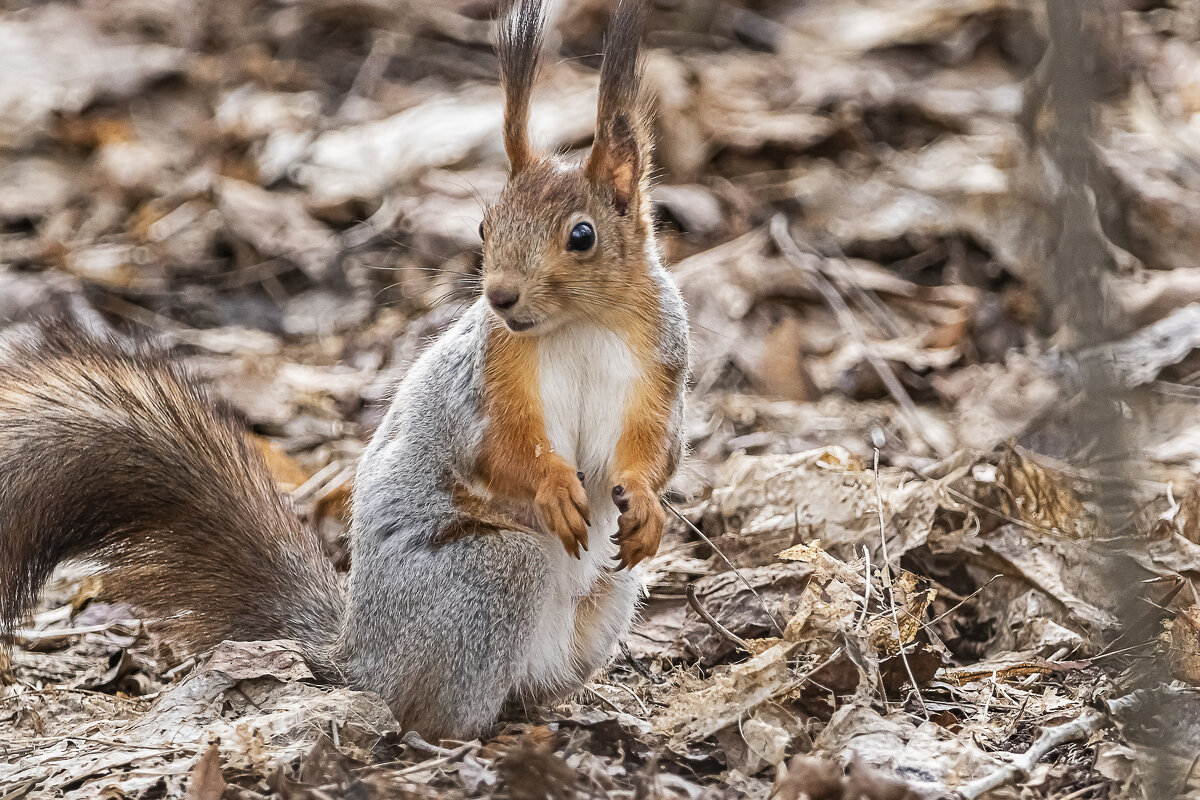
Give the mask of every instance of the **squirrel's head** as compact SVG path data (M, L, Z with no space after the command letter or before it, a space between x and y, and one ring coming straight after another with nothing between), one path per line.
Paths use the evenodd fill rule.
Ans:
M601 73L596 134L590 157L583 165L535 153L528 140L530 95L541 44L543 24L540 0L520 0L501 26L498 51L505 94L504 142L510 165L509 180L497 201L486 211L479 230L483 241L483 291L494 314L513 332L537 336L578 318L602 316L615 304L644 302L634 287L645 284L654 245L649 196L650 114L640 84L638 49L643 11L641 0L620 0L606 39Z

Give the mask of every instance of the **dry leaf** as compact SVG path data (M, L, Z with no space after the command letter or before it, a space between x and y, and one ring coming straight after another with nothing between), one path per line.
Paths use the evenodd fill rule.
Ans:
M220 767L220 756L218 744L214 742L207 749L193 768L188 778L186 800L220 800L228 784L223 777Z
M1167 623L1163 639L1163 645L1172 676L1179 680L1195 685L1200 685L1200 607L1193 606L1182 611Z

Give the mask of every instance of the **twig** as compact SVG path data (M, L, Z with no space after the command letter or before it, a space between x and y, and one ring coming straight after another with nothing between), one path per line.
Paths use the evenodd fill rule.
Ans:
M1081 788L1061 797L1060 800L1077 800L1088 793L1107 786L1107 781L1102 781Z
M794 266L809 275L815 287L832 311L843 329L862 348L865 358L876 372L899 408L901 425L911 439L923 442L940 457L944 458L950 454L950 449L945 442L940 442L926 433L915 405L884 358L880 356L871 344L845 300L825 276L805 263L802 251L788 232L786 218L781 213L771 219L770 234L776 245L787 260Z
M404 733L401 739L402 743L416 750L433 754L439 756L447 756L456 751L454 751L432 744L426 741L415 730L411 730Z
M1027 530L1031 532L1056 537L1070 542L1063 534L1055 530L1041 527L1009 515L1004 512L986 505L947 485L943 484L941 488L948 494L955 499L981 511L992 515L999 519ZM924 480L931 480L914 471L912 474Z
M627 641L623 639L618 643L623 656L631 668L654 685L660 685L665 682L665 678L653 674L642 665L638 663L629 649Z
M1027 688L1036 683L1038 679L1042 678L1044 673L1035 672L1023 678L1017 685L1022 688ZM1066 656L1071 651L1065 647L1060 647L1051 654L1047 660L1050 664L1054 664Z
M882 495L879 480L879 450L874 450L874 483L877 502L877 512L884 564L882 572L887 593L897 641L897 647L902 661L926 720L930 717L918 684L912 671L905 650L900 627L891 574L892 568L887 547Z
M871 580L871 563L869 549L864 546L863 550L865 562L865 573L864 580L865 584L863 598L863 607L862 612L855 626L855 630L861 630L862 626L867 618L870 601L872 585Z
M964 605L969 602L986 589L996 580L1004 575L996 574L983 585L979 587L946 611L923 625L929 627L935 624Z
M686 524L692 531L703 539L721 558L738 577L758 601L771 620L777 631L781 636L784 632L785 626L780 623L759 593L744 575L712 541L708 536L689 520L685 517L670 503L660 498L660 502L680 520Z
M648 717L650 713L649 709L640 697L630 687L620 684L595 683L594 686L603 686L606 688L612 688L629 694L639 706L645 716Z
M1197 753L1190 764L1187 770L1183 773L1181 782L1177 791L1177 796L1183 796L1189 781L1199 762L1200 764L1200 753Z
M197 661L196 656L191 656L170 669L162 673L162 676L170 680L174 680L177 676L190 670L196 665Z
M38 783L40 779L35 778L8 788L5 790L4 794L0 794L0 800L18 800L28 795Z
M1145 700L1145 689L1131 694L1106 703L1108 714L1092 709L1087 709L1071 722L1045 729L1025 753L1019 755L1009 764L1004 765L993 772L962 787L956 793L961 800L975 800L991 790L1017 781L1029 775L1040 761L1050 752L1065 743L1085 738L1111 724L1111 716L1127 711Z
M341 473L346 472L346 465L338 460L334 460L319 470L290 492L291 498L296 502L301 502L322 489L332 479L341 478Z
M849 259L835 238L830 237L827 243L837 258L831 258L815 247L806 243L796 242L799 247L820 259L817 269L830 280L831 284L848 295L868 317L891 338L896 338L905 332L898 323L896 316L878 297L874 291L866 289L853 275L849 265ZM895 263L889 266L889 271L897 272L900 266ZM911 331L911 325L906 327Z
M389 62L399 46L399 38L395 32L385 30L376 33L367 56L360 65L359 69L338 109L338 115L345 114L348 104L354 99L360 97L368 97L374 94Z
M42 630L19 629L14 632L13 636L18 645L25 647L37 642L53 640L72 636L107 632L116 628L126 628L131 630L131 635L136 635L141 624L141 620L135 619L114 619L99 624L74 628L53 628Z
M689 583L685 589L688 603L695 612L716 632L726 639L747 652L752 652L748 642L735 634L720 623L702 606L696 594L695 583Z
M127 748L135 750L151 750L166 753L181 752L185 750L185 746L168 746L141 744L116 740L111 740L72 734L60 736L42 737L26 740L17 740L10 743L21 745L68 741L80 741L107 747Z
M780 690L772 694L772 697L777 697L795 691L819 671L835 661L843 652L844 646L839 645L827 659L809 670L787 685Z
M1016 757L1012 763L1004 765L990 774L970 783L958 790L958 796L964 800L973 800L994 789L1017 781L1027 776L1048 753L1066 742L1084 738L1108 725L1110 721L1107 716L1093 709L1088 709L1073 721L1044 730L1026 752Z
M478 749L480 745L478 741L471 741L449 752L443 748L437 748L447 754L445 756L423 762L389 773L389 778L394 778L429 770L439 767L463 755L473 749Z
M608 706L614 711L619 714L625 713L616 704L589 685L585 686L587 691Z

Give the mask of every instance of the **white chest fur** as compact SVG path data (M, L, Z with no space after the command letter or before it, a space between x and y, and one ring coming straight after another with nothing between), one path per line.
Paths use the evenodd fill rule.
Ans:
M581 655L576 637L575 616L579 601L594 591L607 568L612 566L617 550L610 537L616 532L619 513L611 499L613 458L624 424L627 398L639 371L633 354L620 336L592 325L579 325L544 336L539 341L539 378L544 424L553 449L585 475L591 521L588 550L577 560L568 555L555 537L549 543L548 552L555 563L549 601L537 626L530 647L524 680L535 686L553 686L575 672ZM616 593L595 616L592 626L602 633L597 640L607 649L618 634L627 628L633 611L633 589ZM606 657L604 652L590 656L592 661Z
M616 532L619 513L612 500L613 457L623 429L627 397L639 372L632 352L620 336L608 330L592 325L576 325L543 338L539 343L539 377L544 421L552 449L585 475L591 521L588 551L578 560L571 558L559 547L560 572L565 582L563 590L576 599L589 592L615 554L611 536Z
M602 494L611 506L611 461L623 428L627 395L637 375L637 367L632 352L621 337L605 329L590 325L580 325L545 337L539 344L539 369L540 391L547 434L555 451L585 474L590 497L594 492Z

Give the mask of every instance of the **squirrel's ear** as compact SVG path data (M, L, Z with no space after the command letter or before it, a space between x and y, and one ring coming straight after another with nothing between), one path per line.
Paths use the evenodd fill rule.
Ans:
M615 208L618 214L624 216L631 205L637 208L642 177L642 157L634 124L627 113L619 113L599 129L586 169L586 174L593 182L607 186L611 191Z
M617 211L623 216L631 205L639 211L650 151L645 98L641 89L641 73L638 50L646 11L645 0L619 0L605 39L600 81L595 143L585 172L591 180L611 189Z
M499 22L496 52L505 99L503 133L504 144L510 165L510 175L515 176L534 160L534 153L527 134L532 88L537 72L545 25L542 0L517 0Z

